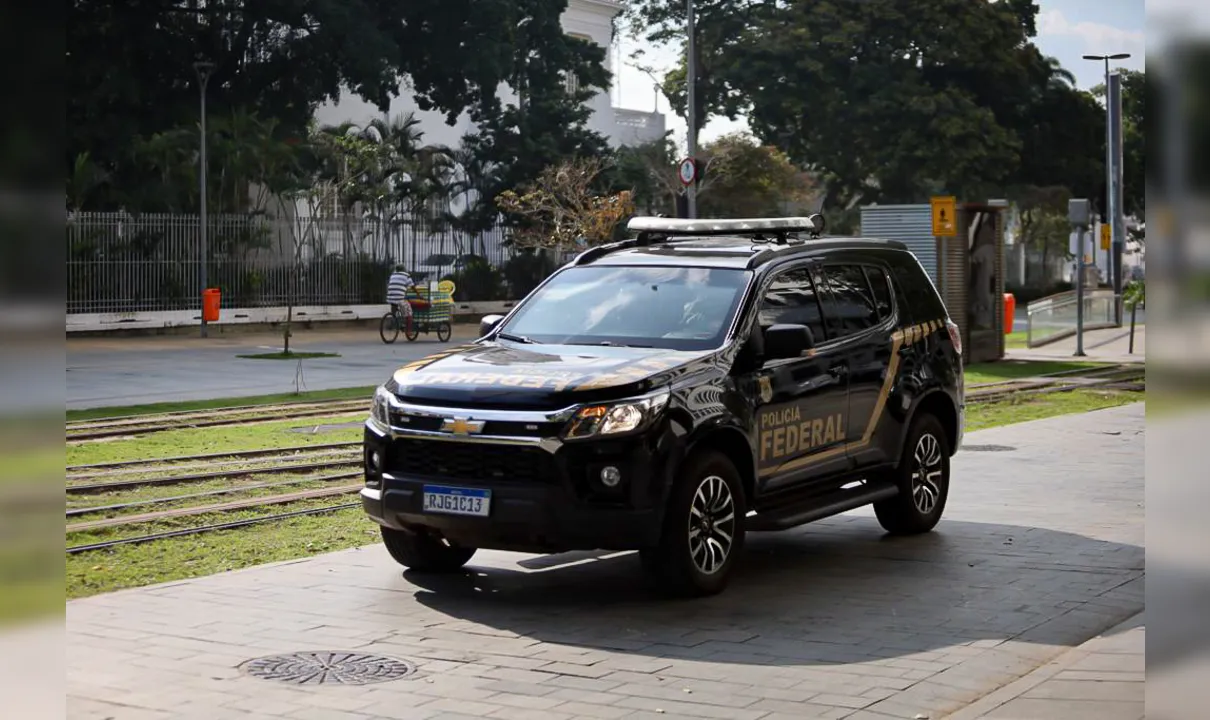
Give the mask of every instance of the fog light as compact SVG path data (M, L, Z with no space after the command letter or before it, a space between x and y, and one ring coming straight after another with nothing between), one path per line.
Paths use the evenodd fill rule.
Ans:
M370 464L372 469L380 471L382 468L382 460L380 452L376 450L371 453L370 458Z
M621 481L621 474L618 468L611 466L607 466L602 469L600 473L600 479L602 484L608 488L614 488L618 486Z

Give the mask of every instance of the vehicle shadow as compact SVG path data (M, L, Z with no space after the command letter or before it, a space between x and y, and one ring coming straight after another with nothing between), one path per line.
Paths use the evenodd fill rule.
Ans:
M1049 529L946 520L931 534L903 539L884 535L872 517L841 516L783 533L751 534L742 562L725 593L689 601L662 598L643 586L635 553L577 553L529 558L510 567L471 563L465 573L437 576L405 573L419 603L445 616L531 641L659 657L753 664L825 664L867 661L985 641L980 648L1008 639L1050 645L1074 645L1129 617L1143 606L1144 549Z

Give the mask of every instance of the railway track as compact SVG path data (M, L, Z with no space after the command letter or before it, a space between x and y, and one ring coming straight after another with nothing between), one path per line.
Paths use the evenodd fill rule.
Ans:
M369 411L369 400L319 402L256 406L207 411L189 411L125 417L102 420L74 421L65 424L65 434L67 442L78 442L125 437L132 437L170 430L191 429L255 424L313 417L335 416Z

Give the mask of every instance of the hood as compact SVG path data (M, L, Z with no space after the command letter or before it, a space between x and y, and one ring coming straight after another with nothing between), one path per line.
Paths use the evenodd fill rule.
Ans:
M583 402L597 402L640 394L690 370L689 365L707 356L709 352L689 352L660 349L599 346L525 345L488 341L449 349L408 364L396 371L392 378L399 398L419 404L469 406L487 409L500 408L556 409Z

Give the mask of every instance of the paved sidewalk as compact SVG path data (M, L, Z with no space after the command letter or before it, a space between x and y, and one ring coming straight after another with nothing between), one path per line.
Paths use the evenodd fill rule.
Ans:
M1141 720L1145 717L1145 637L1144 614L1140 614L1056 658L1046 665L951 715L945 716L945 720Z
M1129 352L1130 348L1129 343L1130 330L1128 326L1120 328L1111 328L1094 330L1084 333L1083 349L1087 357L1079 358L1074 356L1077 345L1075 336L1034 348L1010 348L1006 350L1006 359L1021 360L1077 360L1122 363L1146 363L1146 326L1136 326L1133 353Z
M305 720L467 720L693 719L748 720L899 720L957 712L1143 610L1144 563L1143 480L1144 407L1140 404L970 433L953 463L955 482L945 518L935 533L913 538L886 538L867 508L786 532L753 534L739 573L726 594L692 602L655 600L642 590L633 553L572 553L550 557L480 551L465 574L427 578L401 572L379 545L67 602L67 717L81 720L240 719ZM411 662L417 673L403 679L366 685L292 684L251 677L244 664L255 658L302 651L363 652ZM114 557L97 553L97 572L103 572Z

